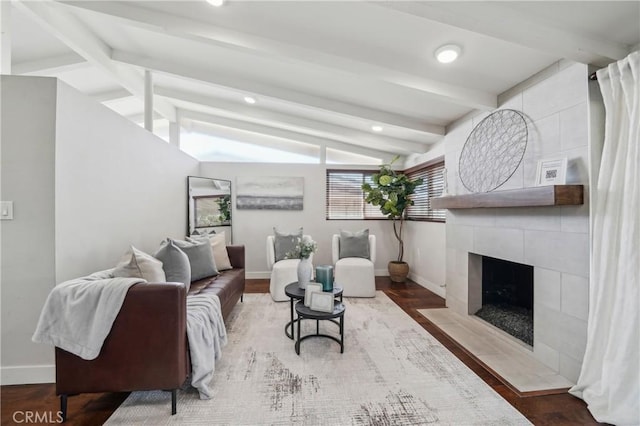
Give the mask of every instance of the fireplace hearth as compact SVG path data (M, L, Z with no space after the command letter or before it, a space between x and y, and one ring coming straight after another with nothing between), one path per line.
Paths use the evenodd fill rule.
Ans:
M482 256L482 307L474 314L480 318L527 344L533 347L533 267L504 260Z

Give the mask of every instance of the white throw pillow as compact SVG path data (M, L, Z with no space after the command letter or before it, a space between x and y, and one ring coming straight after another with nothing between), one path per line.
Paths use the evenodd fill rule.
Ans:
M214 259L219 270L225 270L232 269L232 267L228 254L226 247L226 242L225 231L215 234L210 234L209 237L211 244L213 252Z
M125 254L115 268L113 272L114 277L129 277L142 278L148 282L157 283L166 282L166 276L164 271L162 262L150 255L139 250L132 246L129 249Z

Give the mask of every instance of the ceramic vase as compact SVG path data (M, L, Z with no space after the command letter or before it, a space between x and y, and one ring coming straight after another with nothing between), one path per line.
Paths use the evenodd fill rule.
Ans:
M307 284L311 281L313 268L311 260L308 258L302 258L299 263L297 269L298 284L300 289L306 289Z

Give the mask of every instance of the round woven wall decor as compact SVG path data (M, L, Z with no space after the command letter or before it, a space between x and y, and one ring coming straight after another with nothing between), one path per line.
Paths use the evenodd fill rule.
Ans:
M494 112L482 120L472 131L466 141L461 153L459 161L459 175L464 186L471 192L490 192L504 184L513 174L520 164L526 150L528 134L526 122L522 114L517 111L509 109L504 109Z

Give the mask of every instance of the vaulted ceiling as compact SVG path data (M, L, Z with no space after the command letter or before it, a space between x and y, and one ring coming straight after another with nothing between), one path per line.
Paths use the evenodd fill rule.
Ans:
M497 2L303 1L229 1L221 7L214 7L203 1L12 1L10 10L12 74L55 76L133 120L140 121L144 111L145 71L150 72L154 95L153 107L157 117L204 133L257 144L273 144L293 151L320 146L379 158L425 152L445 134L447 125L471 111L495 109L498 95L561 59L602 66L624 57L640 44L640 1ZM451 42L463 48L460 58L451 64L440 64L434 57L435 49ZM247 95L256 99L255 105L244 102ZM382 131L374 132L371 126L380 126Z

